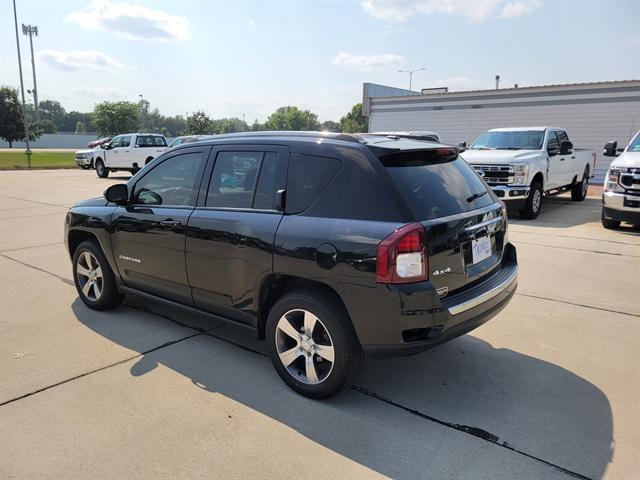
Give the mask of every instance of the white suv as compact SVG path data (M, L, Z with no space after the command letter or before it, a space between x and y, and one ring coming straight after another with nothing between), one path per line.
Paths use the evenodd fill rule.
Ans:
M127 171L134 173L148 163L167 149L167 142L165 137L159 134L139 133L133 133L115 136L109 143L99 148L94 156L95 157L94 164L97 175L102 178L106 178L111 171Z

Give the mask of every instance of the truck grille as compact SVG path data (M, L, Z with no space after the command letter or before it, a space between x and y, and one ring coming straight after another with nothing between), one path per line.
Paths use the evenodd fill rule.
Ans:
M472 166L484 180L484 181L490 185L501 185L514 183L514 172L512 167L508 165L472 165Z
M640 168L629 168L624 171L624 170L620 172L619 184L626 189L633 190L640 190Z

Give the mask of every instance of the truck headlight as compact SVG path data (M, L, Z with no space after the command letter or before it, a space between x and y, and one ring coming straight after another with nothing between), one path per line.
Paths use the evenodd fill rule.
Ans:
M528 164L524 163L516 163L512 164L514 171L514 184L519 185L526 185L528 177Z
M620 170L615 168L611 168L607 173L605 178L604 189L605 191L620 192L624 192L624 188L618 184L619 178Z

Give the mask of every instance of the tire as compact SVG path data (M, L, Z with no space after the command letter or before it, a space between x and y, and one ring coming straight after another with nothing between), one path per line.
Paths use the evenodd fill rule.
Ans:
M533 219L537 218L541 211L542 207L543 190L541 182L535 181L531 186L529 195L526 200L524 208L521 210L519 212L522 217L526 219Z
M589 168L585 167L582 180L574 184L571 191L571 197L573 201L582 201L586 198L588 189L589 175Z
M86 170L90 169L90 166L88 165L83 165L79 168Z
M602 224L605 229L618 229L620 226L621 222L615 220L607 219L605 215L605 210L603 206L601 216L601 220Z
M363 360L363 353L347 313L342 305L332 295L306 290L299 290L287 294L275 303L269 314L266 327L266 336L270 358L278 374L287 385L299 394L316 399L328 398L351 384L360 370ZM303 328L313 325L311 332ZM290 352L288 356L281 355L285 352Z
M76 249L73 256L73 272L74 282L80 299L90 308L96 310L106 310L114 308L121 303L123 296L118 290L113 272L107 260L99 246L93 241L83 241Z
M98 159L95 164L96 172L98 177L103 178L107 178L109 174L109 169L107 169L104 165L103 161L100 159Z

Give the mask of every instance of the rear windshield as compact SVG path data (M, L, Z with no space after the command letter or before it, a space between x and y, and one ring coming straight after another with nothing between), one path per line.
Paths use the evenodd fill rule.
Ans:
M137 137L136 144L139 147L150 147L167 146L166 139L161 136L141 135Z
M490 205L496 201L493 195L484 183L466 162L455 154L442 154L435 150L426 150L419 152L398 153L382 157L381 160L418 220L427 220L462 213Z

